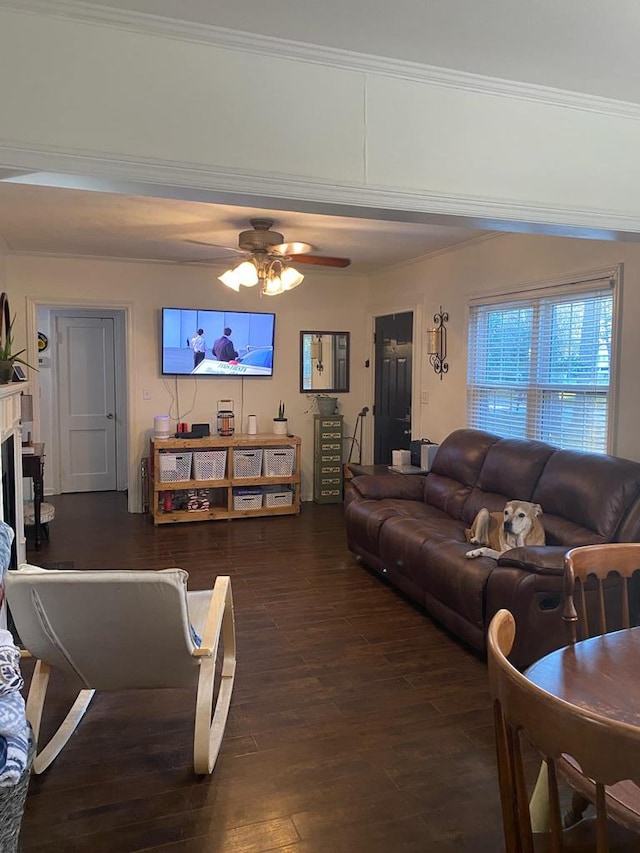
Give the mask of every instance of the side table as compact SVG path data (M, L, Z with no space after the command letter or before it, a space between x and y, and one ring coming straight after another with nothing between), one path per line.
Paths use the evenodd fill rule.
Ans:
M33 445L34 452L23 452L22 457L22 469L23 477L32 479L33 485L34 507L35 527L35 546L37 550L40 547L42 530L41 525L41 508L43 500L44 490L44 460L45 456L44 443Z

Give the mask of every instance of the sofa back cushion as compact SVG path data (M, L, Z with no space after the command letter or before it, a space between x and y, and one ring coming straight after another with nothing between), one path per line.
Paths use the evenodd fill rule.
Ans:
M440 445L425 484L425 501L456 519L460 519L463 508L477 480L490 447L500 440L497 436L479 430L461 429L450 434Z
M640 494L640 464L616 457L565 450L558 450L549 459L535 489L532 500L542 505L545 516L559 516L556 529L550 530L551 519L547 519L545 529L561 540L554 544L575 545L575 535L570 536L572 541L566 541L564 535L570 528L562 528L561 518L575 525L574 534L579 529L593 533L592 541L615 541L617 532L628 512L637 501Z
M477 482L464 506L462 517L469 524L481 508L485 507L492 511L501 511L508 500L515 499L526 501L531 501L541 475L549 459L555 451L553 447L542 442L514 439L501 439L490 447L479 474Z

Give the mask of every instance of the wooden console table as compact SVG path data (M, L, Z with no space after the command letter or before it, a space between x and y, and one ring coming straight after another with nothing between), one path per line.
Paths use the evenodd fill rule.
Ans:
M268 516L300 513L301 455L301 439L296 436L283 436L268 433L256 435L238 434L229 437L211 436L194 439L151 439L152 459L152 511L154 524L202 521L257 516ZM262 455L285 450L291 463L285 473L277 470L267 477L263 471ZM207 459L206 472L198 476L196 456L210 456L221 450L226 456L219 471L213 471L211 461ZM196 496L202 491L208 493L207 504L203 510L184 508L185 500L190 494ZM249 460L252 455L258 461L254 471L253 464L241 473L236 471L242 461ZM163 464L169 462L175 466L168 477L162 473ZM179 459L192 456L193 460L181 467ZM242 490L252 492L244 502L240 499ZM180 509L174 506L176 495L180 500Z
M45 452L43 443L33 445L34 452L22 452L22 469L23 477L32 479L33 487L35 530L35 545L36 549L40 548L42 528L41 527L41 508L43 500L44 490L44 464Z

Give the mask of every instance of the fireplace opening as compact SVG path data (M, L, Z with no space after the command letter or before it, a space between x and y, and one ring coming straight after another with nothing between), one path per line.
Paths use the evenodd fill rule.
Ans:
M17 568L17 555L16 542L17 538L16 523L16 489L14 441L14 437L12 433L2 443L0 447L2 478L2 504L3 520L10 525L16 535L12 544L10 568Z

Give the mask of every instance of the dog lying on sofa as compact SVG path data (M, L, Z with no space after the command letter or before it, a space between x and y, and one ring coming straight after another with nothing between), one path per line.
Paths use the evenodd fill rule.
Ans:
M472 559L483 556L496 559L512 548L528 546L545 546L545 534L540 518L543 510L539 504L522 501L514 500L507 502L502 513L492 512L485 508L479 510L470 528L465 531L468 543L483 546L466 552L466 559Z

